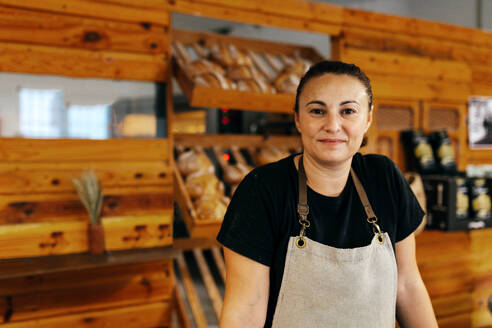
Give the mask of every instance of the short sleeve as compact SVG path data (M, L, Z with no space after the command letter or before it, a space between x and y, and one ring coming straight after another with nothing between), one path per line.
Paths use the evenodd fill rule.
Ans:
M396 219L396 232L395 243L403 240L416 230L422 221L425 213L420 206L412 190L398 167L392 162L391 163L393 176L395 199L398 204L398 216Z
M217 239L222 245L238 253L264 265L271 266L273 257L273 250L274 246L272 226L272 199L264 185L260 183L257 170L256 168L250 174L245 177L236 190L227 210L220 230Z

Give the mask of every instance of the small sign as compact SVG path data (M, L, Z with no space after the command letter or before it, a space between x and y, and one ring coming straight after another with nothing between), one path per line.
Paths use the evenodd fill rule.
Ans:
M468 112L468 126L469 144L470 148L478 149L483 148L492 148L492 97L469 97Z

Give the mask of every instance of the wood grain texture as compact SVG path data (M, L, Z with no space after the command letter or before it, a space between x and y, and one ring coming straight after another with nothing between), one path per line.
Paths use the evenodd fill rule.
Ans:
M88 222L88 213L77 195L73 192L69 193L50 193L5 195L0 198L0 228L5 224L37 223L44 222L81 221ZM172 186L166 185L157 187L149 187L157 189L146 191L147 187L130 187L121 190L122 192L113 191L109 187L103 191L103 195L102 216L140 215L157 214L171 210L173 207L173 199ZM132 189L134 194L129 193Z
M318 3L299 1L281 1L277 0L266 2L262 2L257 0L251 1L231 1L213 0L203 1L177 0L169 3L168 10L182 13L221 19L245 23L291 29L335 35L340 33L341 25L342 7L331 5Z
M65 48L76 48L145 53L167 53L169 48L169 28L165 25L134 23L128 23L80 17L63 14L58 14L0 6L0 41L5 42L55 46Z
M73 328L102 327L148 328L163 327L169 327L171 318L171 305L169 301L161 302L110 309L105 309L67 315L32 320L14 323L3 324L4 328L64 328L69 327Z
M79 177L85 172L90 171L95 173L99 180L103 189L120 186L172 185L172 173L169 167L163 161L135 162L126 161L80 162L72 162L64 163L61 161L52 163L26 163L20 162L0 163L0 194L50 193L59 192L66 192L71 193L75 190L73 184L73 179Z
M0 138L0 162L46 162L55 163L60 161L69 162L85 163L95 161L164 161L169 159L168 139L116 139L98 140L76 139L36 139L14 138Z
M88 248L88 226L87 221L65 221L63 222L37 223L28 223L20 225L5 225L0 227L0 247L2 251L1 258L16 258L87 252ZM103 218L103 222L105 237L105 250L114 250L164 246L172 244L172 209L159 215L116 217Z
M172 298L173 282L172 260L141 264L135 264L69 272L37 275L18 278L0 280L0 293L3 297L9 297L13 312L8 321L12 322L72 313L77 313L109 307L117 307L168 300ZM6 313L5 304L0 304L1 313Z
M65 48L41 45L19 44L0 42L0 70L4 72L38 74L58 75L70 77L85 78L99 78L123 80L154 81L165 81L168 73L168 54L147 54L125 53L110 51L99 51L71 48Z
M170 13L164 10L156 11L155 8L149 8L145 6L137 6L134 4L143 3L148 3L148 0L136 2L133 3L133 6L128 6L128 3L111 1L75 0L46 0L42 1L32 0L19 1L15 0L0 0L0 5L11 7L58 13L66 15L72 15L84 17L89 17L100 18L117 21L140 23L155 23L161 25L169 25Z

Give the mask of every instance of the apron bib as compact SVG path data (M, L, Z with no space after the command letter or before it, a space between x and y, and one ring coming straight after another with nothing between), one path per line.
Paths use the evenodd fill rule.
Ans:
M395 328L395 319L397 280L397 266L389 235L382 232L377 224L377 219L368 200L367 196L355 172L351 169L351 175L367 215L367 221L373 226L374 236L369 246L348 249L341 249L325 245L305 237L305 229L309 227L306 185L306 179L301 156L299 163L299 199L298 210L301 227L300 235L289 239L283 277L272 325L275 328L304 327L362 327Z

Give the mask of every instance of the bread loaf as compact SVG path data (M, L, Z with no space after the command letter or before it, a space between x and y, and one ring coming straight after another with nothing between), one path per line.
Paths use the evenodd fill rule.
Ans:
M269 84L262 80L256 79L246 79L244 80L238 80L237 83L237 90L242 91L248 91L267 94L268 93L276 93L276 90Z
M201 198L205 196L214 196L221 197L224 195L224 191L223 184L219 180L214 174L204 174L200 172L189 175L186 180L185 186L189 194L192 199L196 199Z
M202 220L215 220L219 221L223 220L225 214L227 209L227 202L223 198L214 196L205 196L195 201L195 206L197 215L197 219Z
M295 94L301 78L306 73L310 66L308 62L302 59L298 59L291 65L286 66L279 74L275 80L274 85L278 92L280 93Z
M187 176L193 173L199 172L203 173L214 174L214 169L213 165L210 160L207 156L203 151L194 150L190 150L185 152L178 156L177 163L178 168L182 175Z
M239 50L232 44L226 44L220 43L222 44L217 44L213 46L210 50L210 55L212 60L218 63L224 67L245 65L252 66L253 64L250 58L246 54Z
M227 77L233 80L255 79L264 80L264 79L261 73L253 66L242 65L240 66L234 65L236 66L229 66L227 69Z
M195 76L194 81L196 85L216 88L220 88L226 90L232 90L236 89L236 84L222 75L215 72L212 72L204 74Z
M191 77L196 77L194 76L201 75L211 73L215 73L217 74L224 75L225 73L224 69L221 66L206 59L201 59L194 61L187 65L185 67Z
M252 168L243 164L239 163L237 163L233 165L229 165L224 168L224 173L223 178L227 183L232 185L240 183L245 176L252 170Z

